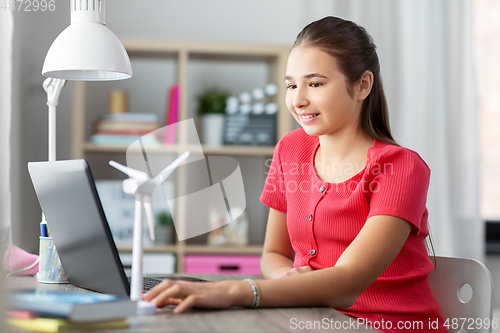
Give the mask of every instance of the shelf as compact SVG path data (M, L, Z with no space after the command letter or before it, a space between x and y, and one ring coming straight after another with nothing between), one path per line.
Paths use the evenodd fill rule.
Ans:
M235 146L237 145L231 146L227 145L227 146L218 147L202 146L204 154L208 154L215 155L213 154L236 155L259 156L265 156L269 155L272 156L274 151L274 147L256 146Z
M118 153L122 153L126 152L130 145L105 145L89 143L88 142L84 144L84 149L86 152L107 153L113 152ZM164 145L158 144L160 145L149 145L145 146L149 152L168 153L175 153L179 151L178 146L172 145Z
M115 152L122 153L126 152L130 145L101 145L90 143L86 143L84 147L85 151L90 152ZM148 152L169 153L175 153L180 151L179 147L175 145L167 145L159 144L157 145L146 145ZM140 149L135 149L138 151Z
M220 246L198 245L187 245L185 249L186 253L211 254L262 254L263 249L263 245L257 245L235 246Z
M180 52L188 52L193 55L202 57L210 55L221 58L228 56L239 56L247 58L252 56L258 59L266 57L276 57L283 54L287 54L290 46L284 45L243 44L233 43L207 42L171 41L148 39L141 39L119 38L128 52L134 55L140 54L170 55Z
M215 154L250 156L272 156L274 151L274 147L258 146L230 146L212 147L203 145L202 148L204 154L217 155ZM102 153L125 153L129 147L128 145L101 145L86 142L83 149L87 152ZM184 151L181 146L173 145L166 145L160 144L158 145L150 145L146 146L148 153L180 153ZM195 152L199 151L199 147L192 145L194 146L187 146L186 149Z
M176 252L177 250L177 246L175 245L156 245L154 246L147 246L144 248L144 252L158 252L162 253L169 252ZM117 250L120 252L132 252L132 247L130 246L117 246Z
M184 253L211 254L262 254L263 249L262 245L231 246L213 246L203 245L186 245L184 249ZM155 245L157 246L145 247L144 251L150 253L159 253L170 252L174 253L178 252L178 247L175 245ZM132 247L118 246L117 248L119 252L132 252Z

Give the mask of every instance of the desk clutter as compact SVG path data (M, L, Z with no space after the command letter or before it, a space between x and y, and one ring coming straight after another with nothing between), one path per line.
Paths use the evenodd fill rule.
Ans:
M137 303L131 301L127 298L111 295L92 293L48 292L31 291L27 292L12 293L7 296L7 302L6 323L10 326L42 332L60 332L116 328L129 326L126 317L135 315L137 310Z
M159 128L159 119L156 114L142 113L129 113L128 106L128 95L126 91L115 89L110 91L109 96L109 104L108 113L99 118L94 124L92 135L90 137L90 142L96 144L129 145L140 138L142 138L144 144L159 144L158 139L152 135L146 135Z
M39 283L69 283L67 279L55 246L52 237L48 237L40 236L39 251L39 266L38 279Z
M99 119L98 119L94 125L93 133L90 138L90 142L97 144L129 145L140 138L141 138L144 145L153 145L161 143L154 135L147 135L159 128L159 119L156 114L140 113L114 113L104 115Z
M15 311L6 312L6 323L10 326L31 331L46 332L77 332L84 331L123 328L130 327L126 319L122 319L110 321L104 321L85 323L75 323L64 319L48 318L42 318L30 317L30 313Z
M228 91L217 88L211 88L198 97L199 106L198 113L201 117L203 138L203 143L210 146L233 145L272 146L276 144L276 135L277 115L279 108L278 104L273 101L272 97L278 93L278 86L274 84L267 84L266 86L257 88L237 95L231 95Z
M215 88L210 89L198 97L199 111L203 125L203 140L204 144L215 146L226 145L240 145L271 146L276 144L276 117L279 109L278 104L270 99L278 93L278 86L274 84L266 84L268 85L235 95L231 95L227 91ZM129 113L128 108L128 93L121 90L112 90L109 95L109 108L108 113L102 116L94 123L90 142L99 145L129 145L141 138L144 145L157 145L162 142L168 144L175 143L176 134L174 129L162 138L158 138L152 133L160 128L160 120L157 114L151 113ZM178 121L180 86L176 84L171 87L164 122L165 127Z
M4 269L9 272L6 276L15 275L35 275L39 270L39 256L34 254L29 253L22 249L16 246L13 245L9 246L4 255L3 265Z

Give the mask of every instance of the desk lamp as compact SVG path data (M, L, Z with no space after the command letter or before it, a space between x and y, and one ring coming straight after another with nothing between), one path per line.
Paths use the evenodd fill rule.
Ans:
M132 77L132 70L128 54L119 40L105 25L105 0L70 0L71 24L55 39L47 53L41 73L48 78L44 82L43 86L47 94L47 103L49 110L49 161L56 161L56 129L55 112L60 92L66 80L97 81L104 81L126 79Z
M47 77L42 86L47 93L47 102L49 113L49 161L56 161L56 108L61 90L67 80L92 81L106 81L126 79L132 77L132 70L128 54L119 40L105 25L105 0L70 0L71 12L71 25L64 30L54 41L47 53L42 70L42 74ZM151 314L152 307L157 308L152 304L142 304L138 301L138 313L144 312L143 308L147 308ZM140 267L142 276L142 265L133 264ZM142 262L142 256L138 261ZM142 243L140 252L142 254Z

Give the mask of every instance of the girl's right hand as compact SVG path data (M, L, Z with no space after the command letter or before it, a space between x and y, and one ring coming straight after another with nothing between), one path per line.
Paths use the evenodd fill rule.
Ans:
M287 266L279 270L274 274L273 279L276 279L281 278L287 276L291 276L309 272L313 271L313 268L309 266L303 266L299 267L295 267L291 269L290 270Z

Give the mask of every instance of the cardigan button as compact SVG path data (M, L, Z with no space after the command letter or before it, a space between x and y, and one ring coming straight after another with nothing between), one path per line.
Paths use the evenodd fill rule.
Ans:
M320 192L323 193L324 192L326 188L323 186L320 188Z
M313 249L310 251L310 255L313 256L316 254L316 250Z
M312 221L313 215L309 215L308 219L310 220L308 221Z

